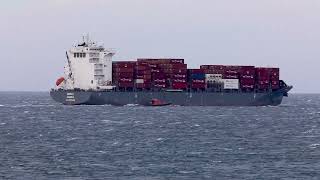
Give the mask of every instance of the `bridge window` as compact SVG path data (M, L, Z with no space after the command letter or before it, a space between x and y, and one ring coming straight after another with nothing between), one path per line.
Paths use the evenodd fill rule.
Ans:
M86 57L86 53L74 53L74 58L80 58L78 57L82 58L85 58Z

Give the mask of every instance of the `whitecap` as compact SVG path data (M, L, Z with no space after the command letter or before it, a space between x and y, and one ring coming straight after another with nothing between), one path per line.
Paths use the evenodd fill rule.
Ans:
M313 149L318 147L319 145L320 147L320 144L316 143L315 144L311 144L309 147Z
M179 171L179 173L184 174L188 174L195 173L195 171Z
M127 104L124 106L129 106L130 107L135 106L139 106L139 104Z
M0 107L4 107L4 105L0 104Z

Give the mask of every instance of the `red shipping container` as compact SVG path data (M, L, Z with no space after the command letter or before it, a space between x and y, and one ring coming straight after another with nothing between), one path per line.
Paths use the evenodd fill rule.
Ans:
M245 66L241 67L241 68L240 72L241 76L249 75L253 75L254 77L255 73L255 67L253 66Z
M244 79L246 78L240 80L240 84L247 85L254 85L255 83L255 79L250 79L252 78L248 79L250 78Z
M219 70L223 70L227 67L224 65L200 65L200 69L204 69Z
M134 68L136 64L136 62L134 61L114 61L112 64L113 67L118 68Z
M113 72L120 73L128 73L132 72L133 73L134 72L134 68L113 68L113 70L112 68Z
M187 75L186 74L182 74L178 73L180 74L175 73L173 74L171 74L170 77L173 78L187 78Z
M153 69L159 69L160 68L158 64L148 64L149 67Z
M244 89L254 89L254 85L245 84L241 84L241 88Z
M159 64L159 67L163 69L187 69L187 64Z
M188 73L191 74L204 74L205 72L205 70L203 69L188 69Z
M136 86L136 88L151 88L151 84L149 83L137 83Z
M136 71L135 74L138 75L151 75L151 71L150 70L146 70L144 71Z
M155 83L153 86L153 87L158 88L166 88L167 87L165 83Z
M244 74L240 76L240 79L255 79L255 75L252 75Z
M133 88L134 87L134 83L133 82L129 83L131 82L119 82L118 85L118 87L125 88Z
M151 75L136 75L136 77L135 75L136 79L140 79L151 80Z
M136 61L141 62L146 62L152 64L182 64L184 63L184 59L167 59L159 58L161 59L149 58L140 58Z
M177 83L186 83L187 82L186 79L172 79L172 82Z
M232 74L228 73L224 73L223 76L224 79L238 79L239 78L238 74L236 74L230 73Z
M166 81L166 79L154 79L153 82L158 83L165 83Z
M173 73L181 73L186 74L187 73L187 69L162 69L164 73L170 73L168 74Z
M257 79L269 80L270 79L270 75L269 70L268 68L256 68L256 75Z
M152 73L152 78L154 79L158 78L161 79L165 79L167 77L165 73Z
M187 74L187 69L172 69L172 73L176 73Z
M206 84L204 83L192 83L191 86L191 88L196 89L202 89L206 88Z
M217 71L210 69L204 69L204 73L207 74L223 74L223 72L221 73L217 73Z
M187 83L177 82L173 82L172 84L172 88L175 89L186 89L187 87Z
M122 73L113 73L113 77L120 78L133 78L134 77L134 73L131 72L127 73L129 72L126 72Z
M151 73L161 73L163 71L160 69L151 69Z
M271 88L274 89L279 89L280 87L280 82L278 81L271 81Z
M199 79L192 79L191 83L192 81L192 84L205 84L205 80Z
M114 80L116 80L116 82L123 83L133 83L134 79L132 78L119 78Z
M139 65L135 67L136 71L144 71L149 70L150 72L151 68L148 66L143 66Z
M203 70L209 69L209 65L200 65L200 69L205 69Z

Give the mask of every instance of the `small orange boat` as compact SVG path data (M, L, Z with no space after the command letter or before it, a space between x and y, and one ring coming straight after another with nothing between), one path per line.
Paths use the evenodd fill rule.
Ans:
M162 101L158 99L152 99L151 102L151 106L166 106L171 104L172 103L167 103Z

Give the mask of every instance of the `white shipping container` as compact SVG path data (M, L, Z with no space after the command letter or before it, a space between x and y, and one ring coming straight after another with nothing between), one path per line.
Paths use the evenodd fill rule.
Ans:
M223 79L224 87L224 89L239 89L239 79Z
M136 79L136 83L138 84L142 83L140 84L144 83L144 79Z
M205 76L205 80L207 84L219 84L223 83L222 78L222 74L206 74Z
M222 79L222 74L206 74L205 76L206 80L209 80L207 81L211 80Z

